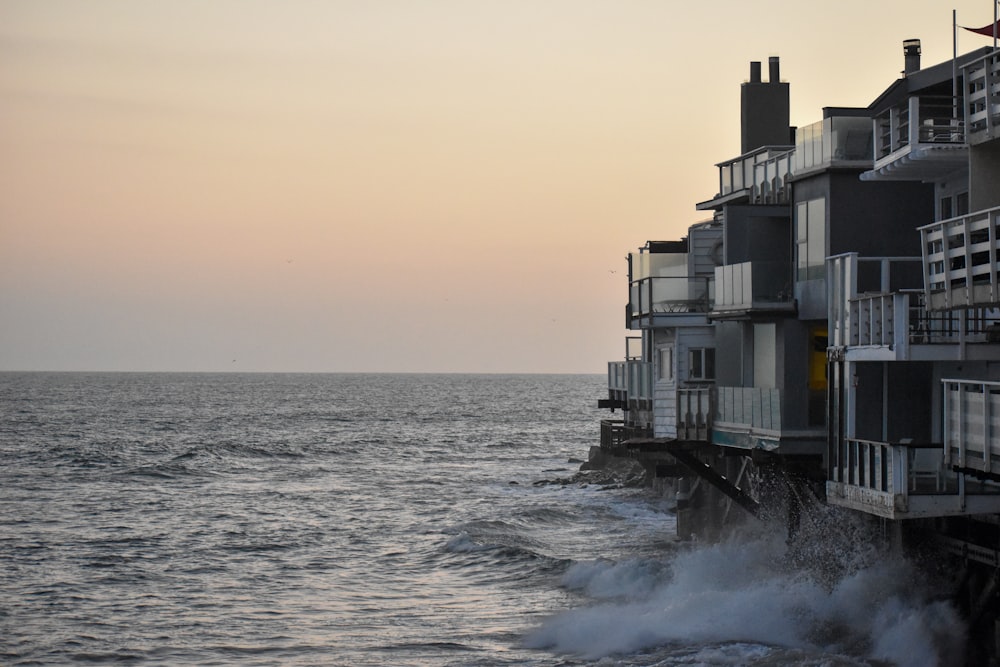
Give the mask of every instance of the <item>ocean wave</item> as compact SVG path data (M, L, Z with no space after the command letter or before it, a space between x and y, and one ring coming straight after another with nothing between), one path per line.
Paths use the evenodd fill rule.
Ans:
M476 571L483 577L490 580L517 580L536 575L549 575L563 571L572 564L571 560L548 555L541 551L539 546L523 536L510 534L500 539L485 539L481 536L475 537L466 532L461 532L448 540L444 550L448 553L467 557L444 565L448 567Z
M527 646L595 659L671 645L709 645L736 641L891 662L916 667L947 664L962 652L964 633L958 614L949 604L929 598L910 564L887 556L874 564L862 564L832 583L826 573L790 565L784 540L773 537L742 538L715 545L698 547L675 554L668 573L643 562L576 564L564 576L564 586L590 594L599 604L566 612L548 620L525 638Z

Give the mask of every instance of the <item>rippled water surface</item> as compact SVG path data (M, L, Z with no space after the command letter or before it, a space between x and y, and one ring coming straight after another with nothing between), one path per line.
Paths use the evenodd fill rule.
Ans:
M584 456L594 440L601 378L590 376L19 374L3 374L2 467L0 471L0 619L3 662L144 661L231 664L271 663L422 664L544 661L544 655L521 648L520 636L540 615L566 606L568 593L556 586L561 572L576 558L617 553L609 537L632 542L629 525L643 520L617 516L617 503L580 488L532 483L576 471L567 459ZM605 517L618 527L606 535Z
M807 664L935 664L934 633L961 632L949 607L915 594L903 568L858 567L833 585L788 572L781 540L752 540L698 547L676 545L670 504L644 490L567 482L597 438L603 376L83 374L0 373L0 664L422 665Z

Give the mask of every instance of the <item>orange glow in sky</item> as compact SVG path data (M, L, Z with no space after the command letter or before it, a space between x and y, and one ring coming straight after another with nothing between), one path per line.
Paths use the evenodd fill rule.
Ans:
M783 79L791 83L793 125L819 121L822 106L865 106L899 75L904 38L922 38L925 65L949 59L952 51L951 9L934 0L842 1L833 4L731 1L678 3L661 0L146 0L0 0L0 370L600 372L624 354L625 254L650 239L675 239L706 215L693 207L717 192L716 163L739 154L739 89L752 61L780 55ZM993 18L986 0L954 1L960 23L982 26ZM962 35L961 52L989 44L986 38Z

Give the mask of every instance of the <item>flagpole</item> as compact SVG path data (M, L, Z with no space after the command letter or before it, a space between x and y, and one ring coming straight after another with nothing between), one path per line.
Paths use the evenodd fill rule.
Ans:
M993 23L992 27L993 47L995 51L998 46L998 5L1000 5L1000 0L992 0L993 8Z
M958 115L958 90L957 67L958 46L957 45L958 37L957 28L957 10L953 9L953 50L952 73L952 87L953 109L953 117L957 119Z

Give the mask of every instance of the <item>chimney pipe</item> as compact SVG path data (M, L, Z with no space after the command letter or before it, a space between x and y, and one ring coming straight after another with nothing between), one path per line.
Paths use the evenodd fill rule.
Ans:
M750 83L761 83L761 62L757 61L750 61Z
M771 56L769 59L769 83L776 84L780 82L779 57Z
M918 39L908 39L903 42L904 58L904 77L920 70L921 50L921 41Z

